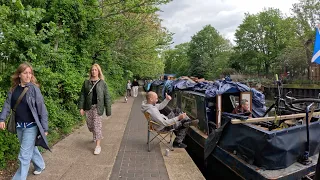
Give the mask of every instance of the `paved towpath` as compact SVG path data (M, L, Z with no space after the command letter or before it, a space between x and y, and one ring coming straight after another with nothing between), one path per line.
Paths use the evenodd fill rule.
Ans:
M112 174L110 179L113 180L121 179L128 180L169 180L168 175L160 149L159 145L156 145L149 153L147 150L147 123L144 116L141 112L141 103L143 98L140 94L135 100L132 108L132 112L129 118L125 132L116 161L115 165L113 169ZM152 143L149 145L154 146Z
M46 164L46 168L41 175L36 176L31 174L32 167L27 180L94 180L133 180L137 179L144 180L203 180L204 178L187 153L184 149L178 149L170 153L168 158L163 156L164 148L156 144L150 153L147 150L147 123L140 109L143 98L143 92L136 98L130 97L127 104L121 99L115 102L112 106L112 116L103 118L103 134L104 138L101 143L102 150L100 155L92 155L95 145L92 141L92 135L85 125L75 131L52 147L52 152L46 152L43 154Z
M104 138L101 142L102 152L98 155L94 155L93 152L96 144L92 140L92 133L89 132L86 125L83 126L70 135L53 146L52 153L46 151L43 155L46 163L46 168L41 175L36 176L32 175L29 175L28 179L33 180L49 180L54 179L69 180L73 179L75 180L108 179L110 175L118 153L123 136L131 110L134 99L130 97L128 103L124 103L122 99L116 102L112 106L112 116L103 118L103 129L102 129Z

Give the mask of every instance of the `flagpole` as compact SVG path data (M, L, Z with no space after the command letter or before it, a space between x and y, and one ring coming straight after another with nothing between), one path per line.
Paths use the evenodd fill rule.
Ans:
M307 68L308 71L306 72L308 73L307 76L308 80L311 80L311 72L312 60L311 62L312 57L310 57L311 53L311 51L309 47L312 42L312 39L308 39L305 43L304 45L305 47L306 55L307 59L307 63L308 67Z

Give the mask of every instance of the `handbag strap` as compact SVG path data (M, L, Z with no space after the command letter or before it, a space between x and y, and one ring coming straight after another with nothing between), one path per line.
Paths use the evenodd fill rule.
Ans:
M26 93L28 89L28 87L25 87L23 91L18 98L15 105L13 109L13 111L16 111L17 106L18 106L21 101L23 97Z
M100 80L99 78L92 87L88 93L87 96L91 93L93 89Z

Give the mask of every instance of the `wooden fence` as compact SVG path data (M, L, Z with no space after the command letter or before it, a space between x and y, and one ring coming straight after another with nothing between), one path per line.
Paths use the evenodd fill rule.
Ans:
M313 63L312 65L311 63L310 70L310 80L316 81L320 81L320 65L318 64Z

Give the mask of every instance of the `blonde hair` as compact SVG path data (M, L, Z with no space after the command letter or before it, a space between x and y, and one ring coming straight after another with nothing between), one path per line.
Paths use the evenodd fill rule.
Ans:
M90 69L89 75L89 79L91 79L92 73L93 72L91 72L94 67L96 67L98 69L99 73L98 75L99 79L104 80L104 76L100 66L100 65L96 63L92 65Z
M13 75L11 77L11 89L9 90L13 91L13 89L14 89L20 84L20 80L19 75L23 72L28 68L30 68L32 75L31 79L31 83L32 83L38 87L39 87L39 83L37 81L36 77L34 75L33 69L31 65L29 63L25 62L21 64L20 64Z

